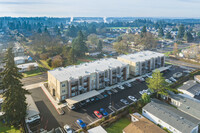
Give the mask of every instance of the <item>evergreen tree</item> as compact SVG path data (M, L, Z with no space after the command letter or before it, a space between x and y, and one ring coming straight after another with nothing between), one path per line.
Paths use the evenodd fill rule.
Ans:
M152 78L149 78L146 80L148 88L150 88L152 92L156 92L157 94L158 97L158 94L167 95L168 95L167 89L168 91L169 89L167 86L167 84L162 74L159 70L157 70L152 74Z
M85 52L87 52L88 49L85 42L85 38L81 30L80 32L79 30L78 35L75 39L74 39L72 43L72 47L74 50L75 55L78 57L84 56Z
M146 26L143 26L142 30L141 31L141 35L140 33L141 37L144 37L146 35L147 31Z
M183 24L182 23L179 27L177 37L178 39L182 39L184 37L185 29Z
M76 59L75 55L74 50L75 49L71 48L68 54L67 58L68 64L74 64Z
M5 112L4 117L5 120L7 124L16 126L17 128L24 120L26 115L26 111L27 107L25 94L29 94L27 90L24 89L22 84L20 80L22 79L22 73L21 75L18 71L20 70L16 67L14 60L14 55L12 52L12 48L9 48L6 53L5 56L4 62L5 64L4 69L0 74L2 78L2 86L5 90L4 94L2 95L6 98L5 99L2 106L2 110Z
M164 36L164 32L162 28L159 28L158 35L159 37L163 37Z
M39 28L37 32L37 33L41 34L42 32L41 28Z
M103 43L102 40L99 40L97 45L97 49L98 51L102 51L103 47Z
M171 33L169 32L167 32L166 35L166 37L164 38L168 39L172 39Z
M64 27L63 23L61 23L60 28L62 31L64 28Z
M184 37L187 42L189 43L193 41L194 39L191 33L192 32L187 31L189 32L186 32Z

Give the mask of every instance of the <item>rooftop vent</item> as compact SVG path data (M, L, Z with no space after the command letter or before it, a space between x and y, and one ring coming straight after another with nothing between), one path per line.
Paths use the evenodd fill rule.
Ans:
M190 109L189 105L188 107L187 105L187 109Z

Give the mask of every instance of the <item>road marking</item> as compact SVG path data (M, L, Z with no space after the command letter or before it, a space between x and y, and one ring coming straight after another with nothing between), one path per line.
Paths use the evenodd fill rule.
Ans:
M86 117L88 118L90 122L94 122L89 118L89 116Z
M116 103L115 105L117 105L117 107L121 107Z

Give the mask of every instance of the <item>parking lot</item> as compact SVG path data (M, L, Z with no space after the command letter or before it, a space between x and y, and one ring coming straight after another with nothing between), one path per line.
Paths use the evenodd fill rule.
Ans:
M105 97L103 99L89 103L82 107L76 110L71 110L67 107L64 107L63 109L65 113L64 115L59 115L58 113L45 94L40 87L32 90L30 90L32 96L41 114L42 128L49 130L53 128L57 128L58 126L62 127L66 124L70 125L74 130L76 130L80 128L76 123L76 119L81 119L87 124L91 123L97 120L98 118L94 115L93 111L98 110L100 110L100 108L104 108L108 113L110 113L119 109L125 106L127 106L119 100L123 99L127 100L130 104L132 101L127 97L129 96L133 96L137 99L141 98L141 94L139 94L139 91L146 89L148 89L145 82L134 81L130 83L131 87L124 85L124 89L115 88L115 91L115 92L111 90L111 95L105 92L104 91L101 95ZM166 78L170 78L174 73L178 72L182 72L186 69L175 66L171 69L172 70L166 72L164 75ZM109 107L109 106L111 102L112 107ZM116 92L117 89L118 92Z

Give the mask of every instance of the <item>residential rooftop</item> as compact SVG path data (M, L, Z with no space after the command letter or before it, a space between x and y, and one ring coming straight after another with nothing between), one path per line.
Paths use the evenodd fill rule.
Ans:
M200 101L198 100L194 100L196 99L189 98L179 95L174 94L170 94L170 97L180 102L181 103L180 106L177 107L178 109L194 117L195 117L195 118L200 120Z
M180 90L184 90L189 92L194 95L199 94L200 90L200 84L198 83L194 80L190 80L186 82L185 82L182 86L177 89Z
M139 52L132 54L126 55L122 55L118 57L123 58L130 61L135 62L141 62L146 60L150 60L150 59L164 56L164 54L156 52L150 51L141 51L143 52Z
M135 122L131 122L128 126L123 129L124 132L127 133L133 133L133 131L137 133L166 133L165 131L156 125L155 124L144 117L140 115L139 115L137 113L131 114L131 115L137 119L139 120Z
M68 80L78 79L80 77L86 76L96 72L101 72L106 70L115 68L124 66L129 64L127 64L122 62L117 60L118 59L110 58L105 58L107 59L103 59L91 62L85 63L79 65L69 66L64 68L64 67L57 68L53 70L48 71L49 73L55 77L58 81L62 82Z
M200 122L199 120L181 111L180 111L168 104L156 99L153 99L152 101L145 106L144 105L143 109L152 114L161 120L165 122L181 132L187 132L187 133L191 131L197 126Z

